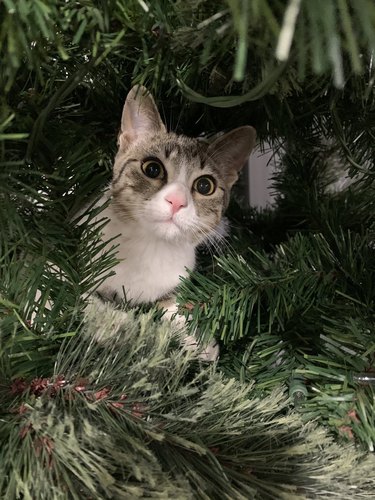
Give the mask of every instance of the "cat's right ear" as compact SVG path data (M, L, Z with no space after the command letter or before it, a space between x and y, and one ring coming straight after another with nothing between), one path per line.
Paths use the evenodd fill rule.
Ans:
M135 85L128 94L124 105L121 122L121 131L118 138L119 150L126 150L131 143L143 137L166 131L165 127L163 123L153 98L146 88L140 85Z

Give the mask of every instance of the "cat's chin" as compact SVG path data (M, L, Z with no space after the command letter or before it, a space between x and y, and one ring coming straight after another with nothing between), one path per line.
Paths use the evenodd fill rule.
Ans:
M170 220L154 222L152 230L156 236L167 241L180 241L187 237L177 223L170 219Z

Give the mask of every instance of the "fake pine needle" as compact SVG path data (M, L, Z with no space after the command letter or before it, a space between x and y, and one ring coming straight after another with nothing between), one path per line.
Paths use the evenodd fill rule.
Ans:
M1 498L139 498L249 498L372 497L374 489L374 374L374 169L373 140L375 99L372 55L375 49L375 3L371 0L263 2L153 1L82 2L6 0L0 4L1 107L0 132L0 492ZM102 304L92 311L83 297L113 272L115 247L104 254L98 235L104 221L93 224L101 209L93 206L110 179L123 100L133 83L145 83L163 110L168 126L197 138L244 125L254 125L260 145L269 144L281 154L272 179L274 207L261 210L246 205L247 190L237 183L228 212L229 230L226 246L199 254L199 268L178 289L178 303L187 318L186 331L204 340L219 339L221 352L218 364L211 367L180 348L180 335L171 324L160 322L161 313L140 308L133 312L130 304ZM87 221L76 227L70 220L86 206ZM283 63L276 60L276 49L281 46Z

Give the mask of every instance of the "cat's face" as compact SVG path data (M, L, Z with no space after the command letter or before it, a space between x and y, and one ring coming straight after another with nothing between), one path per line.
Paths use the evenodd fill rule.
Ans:
M192 138L167 132L165 128L152 98L143 87L133 87L125 101L119 138L119 148L115 161L111 190L115 211L124 222L132 221L154 236L168 241L187 242L196 245L212 236L219 224L224 210L228 203L230 190L250 153L255 141L255 130L251 127L243 127L234 130L216 140L213 144L209 145Z

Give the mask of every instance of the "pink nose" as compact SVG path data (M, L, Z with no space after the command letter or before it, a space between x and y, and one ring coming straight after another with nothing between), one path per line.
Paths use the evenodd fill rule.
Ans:
M171 204L172 208L172 215L179 211L182 208L187 206L187 201L185 196L181 193L171 193L164 197L166 201Z

